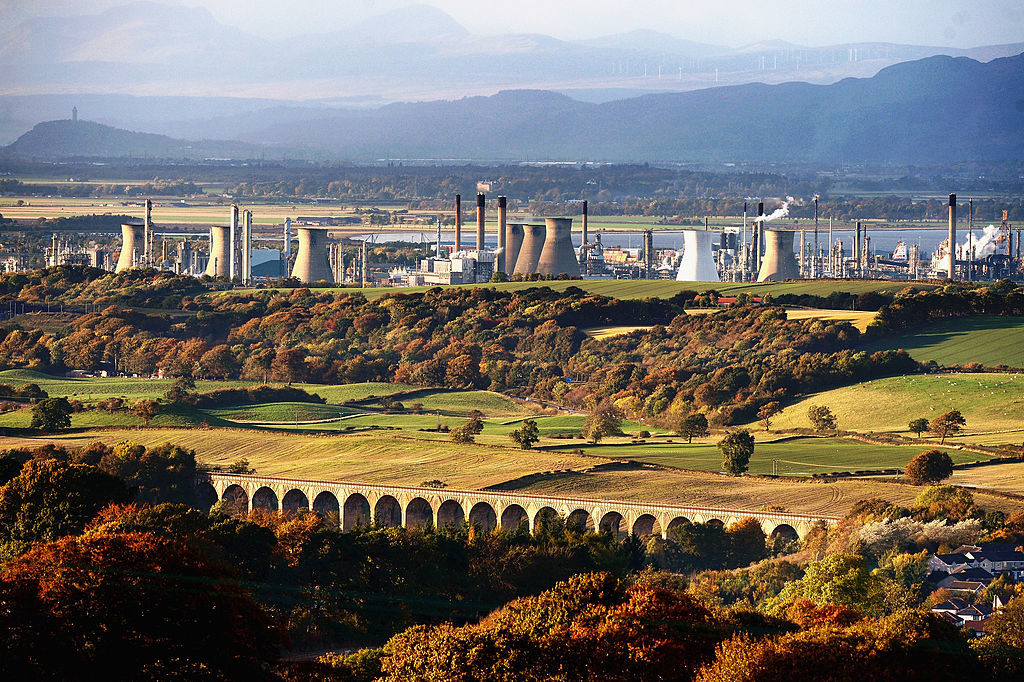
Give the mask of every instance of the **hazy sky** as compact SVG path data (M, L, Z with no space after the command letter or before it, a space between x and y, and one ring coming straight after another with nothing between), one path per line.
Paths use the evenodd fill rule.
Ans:
M580 0L429 0L422 2L443 9L473 33L486 34L514 32L542 33L565 39L586 38L643 28L665 31L683 39L735 46L774 38L807 45L876 41L959 47L1024 42L1024 2L1020 0L851 0L844 2L824 0ZM374 14L412 3L407 0L158 0L164 4L206 6L219 21L260 35L275 36L334 30ZM128 3L132 0L0 0L0 17L18 18L27 14L85 14Z

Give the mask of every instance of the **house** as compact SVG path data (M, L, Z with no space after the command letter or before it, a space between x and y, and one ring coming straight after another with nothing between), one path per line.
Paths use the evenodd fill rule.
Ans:
M938 554L929 558L929 569L934 572L942 572L952 575L969 568L980 568L993 575L1005 574L1014 580L1024 579L1024 548L1008 543L988 543L984 545L965 545L948 554Z
M986 634L985 624L997 610L1001 609L1003 605L1002 601L996 596L991 607L984 604L975 604L961 598L951 598L932 607L931 611L944 620L960 628L964 628L971 631L976 637Z

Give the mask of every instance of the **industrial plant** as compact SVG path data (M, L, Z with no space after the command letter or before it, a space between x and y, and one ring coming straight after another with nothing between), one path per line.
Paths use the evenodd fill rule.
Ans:
M145 219L122 223L121 249L117 254L97 246L75 247L55 236L45 258L48 265L76 264L116 270L151 267L189 275L224 279L244 286L289 276L305 284L334 283L373 286L445 285L488 282L497 279L587 278L599 279L668 279L707 282L769 282L814 278L937 279L991 280L1021 275L1020 232L1007 223L985 227L980 238L975 235L971 202L964 243L957 243L957 195L949 195L948 234L927 260L919 245L900 240L890 255L873 248L868 221L858 221L847 241L819 222L817 197L814 201L813 228L775 228L771 223L788 215L789 199L768 215L763 202L757 202L755 214L749 216L747 203L737 224L712 228L706 218L704 227L633 232L643 240L639 248L603 244L614 233L591 231L587 201L582 201L578 232L571 217L509 218L507 197L497 197L497 234L487 234L487 197L480 191L476 198L474 243L463 243L462 195L455 195L453 243L444 244L441 215L436 217L436 237L425 244L429 250L412 268L368 263L367 245L375 235L356 238L357 254L345 263L345 242L330 235L340 223L334 218L301 221L293 227L290 217L255 234L253 212L232 204L228 224L210 226L207 233L162 231L152 220L152 201L145 201ZM659 248L656 238L660 234L673 237L672 246Z

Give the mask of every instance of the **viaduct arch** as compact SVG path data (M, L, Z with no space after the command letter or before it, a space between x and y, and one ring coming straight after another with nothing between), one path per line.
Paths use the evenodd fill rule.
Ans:
M541 496L512 492L427 488L319 480L273 478L254 475L215 473L199 474L197 484L203 488L202 499L222 501L230 513L241 514L256 508L293 513L310 509L324 517L329 525L349 530L357 526L414 527L459 525L466 521L484 531L496 528L515 529L523 525L532 532L554 517L587 530L608 530L620 536L630 534L666 537L669 531L684 523L712 523L727 526L744 518L755 517L766 534L803 538L816 523L835 524L839 519L835 517L787 513L671 505L597 499Z

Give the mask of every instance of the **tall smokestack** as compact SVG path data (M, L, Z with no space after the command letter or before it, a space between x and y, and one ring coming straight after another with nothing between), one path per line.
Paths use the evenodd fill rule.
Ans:
M814 196L814 235L813 248L811 262L811 278L816 278L818 275L818 267L817 269L819 244L818 243L818 206L819 196Z
M284 247L283 251L285 264L285 270L287 270L287 265L291 255L291 218L289 217L285 219L283 236L284 240Z
M456 194L455 201L455 224L454 247L454 252L457 252L461 250L461 231L462 221L461 198L461 194Z
M147 267L151 264L152 256L151 252L153 239L152 234L152 222L151 218L152 208L152 201L148 197L145 202L144 243L144 263Z
M504 196L498 196L498 242L497 247L498 251L496 271L501 272L505 272L506 255L506 249L507 241L506 237L507 221L507 198Z
M653 230L645 230L643 234L644 255L645 275L645 279L650 279L653 268L654 259L653 238Z
M239 213L239 208L235 203L231 207L231 214L229 240L229 253L228 274L229 278L232 282L236 279L237 241L237 236Z
M477 224L476 239L476 248L478 252L483 251L485 244L485 195L482 193L477 193L477 200L476 220Z
M754 227L754 237L755 271L759 272L761 267L762 257L762 249L764 222L764 202L758 202L758 217Z
M862 229L861 222L857 220L856 225L855 244L854 242L853 254L855 262L855 270L858 275L860 275L861 267L861 255L862 233Z
M948 252L949 256L948 279L955 279L956 269L956 223L957 201L956 194L952 193L949 196L948 219Z
M588 201L585 199L582 203L582 220L581 237L583 246L587 243L588 235Z

